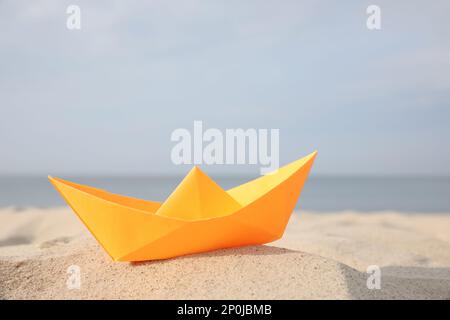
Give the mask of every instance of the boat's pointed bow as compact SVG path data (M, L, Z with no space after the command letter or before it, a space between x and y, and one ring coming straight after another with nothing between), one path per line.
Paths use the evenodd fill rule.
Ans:
M56 187L55 182L55 178L50 175L47 176L47 177L50 182Z
M227 191L230 195L246 207L239 212L239 219L244 223L248 225L252 225L273 234L272 241L281 237L284 231L290 216L295 207L301 192L306 181L317 153L317 150L302 158L292 162L280 168L272 174L261 177Z
M68 181L54 177L49 176L50 181L68 204L92 234L114 260L118 260L125 255L147 244L157 240L183 225L180 221L167 219L142 210L141 206L137 205L128 198L120 198L120 201L113 201L118 199L115 195L90 187L81 185Z

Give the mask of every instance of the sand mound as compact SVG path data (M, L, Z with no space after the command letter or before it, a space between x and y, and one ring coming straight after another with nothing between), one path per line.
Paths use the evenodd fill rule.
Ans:
M24 259L0 259L1 275L8 275L6 279L2 279L3 287L0 294L2 298L138 298L161 299L171 298L176 299L237 299L262 298L266 299L299 298L328 298L337 297L350 298L342 268L357 279L362 280L358 273L335 262L311 255L269 246L262 246L225 250L162 261L139 263L114 263L90 238L76 241L67 245L57 245L47 250L43 254ZM69 277L67 270L70 265L79 265L81 277L81 285L79 290L68 290L66 282Z
M384 279L382 290L369 290L366 285L367 275L338 262L310 254L269 246L258 246L223 250L162 261L139 263L114 263L92 239L77 239L68 244L57 243L42 250L40 254L33 254L27 257L0 257L0 270L1 278L0 297L6 299L187 299L368 299L391 298L409 299L418 298L449 298L450 281L444 282L438 279L408 279L392 277ZM67 269L73 265L78 266L80 271L80 289L69 289L67 282L71 277Z
M450 272L449 243L442 232L450 219L438 216L422 218L389 214L380 214L368 216L355 214L327 215L305 215L300 219L294 216L283 240L267 246L257 246L223 250L166 260L141 263L114 263L90 236L68 210L31 210L31 212L0 212L0 280L0 299L107 299L111 298L136 299L450 299ZM381 290L371 290L367 288L368 275L364 272L368 264L379 264L382 273ZM73 289L73 277L69 272L74 266L80 270L80 289Z

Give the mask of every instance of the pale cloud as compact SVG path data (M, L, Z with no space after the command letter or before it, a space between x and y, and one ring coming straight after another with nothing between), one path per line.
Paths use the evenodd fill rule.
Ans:
M443 123L449 115L450 64L449 25L446 16L450 8L449 1L435 1L432 5L425 1L379 1L383 17L383 29L374 34L366 29L366 3L339 3L332 1L174 1L75 1L82 9L82 30L74 32L65 28L66 7L74 1L19 1L0 1L0 119L0 143L6 154L2 159L1 173L40 172L97 172L116 173L177 171L170 163L170 134L175 128L191 126L194 119L204 120L206 126L221 128L248 127L280 128L281 162L287 162L308 151L319 149L317 172L340 173L450 173L443 160L450 157L445 144L450 137L450 128ZM415 155L438 153L439 159L427 159Z

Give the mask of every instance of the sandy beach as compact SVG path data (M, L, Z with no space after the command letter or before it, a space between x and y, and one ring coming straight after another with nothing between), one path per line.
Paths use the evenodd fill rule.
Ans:
M40 209L23 209L5 208L0 210L0 299L233 299L450 299L450 214L405 214L393 212L365 213L352 212L328 213L297 212L293 214L283 239L268 245L229 249L160 261L140 263L114 263L100 247L68 208ZM369 265L378 265L381 271L381 289L368 289L367 280L370 275L366 272ZM80 288L68 288L67 283L69 277L68 268L75 265L80 269Z

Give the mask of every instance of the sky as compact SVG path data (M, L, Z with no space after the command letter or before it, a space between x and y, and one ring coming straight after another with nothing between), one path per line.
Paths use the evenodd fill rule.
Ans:
M450 175L450 4L449 0L419 1L271 1L192 1L45 1L1 0L0 5L0 174L100 174L112 175L167 174L185 172L190 166L172 164L170 154L174 144L169 137L177 127L192 130L194 120L201 120L206 128L280 129L280 165L285 164L318 149L313 174L362 175ZM205 166L207 172L236 173L259 173L259 166ZM81 8L81 30L70 30L66 28L67 7L74 4ZM381 30L368 30L366 8L373 3L381 8Z

